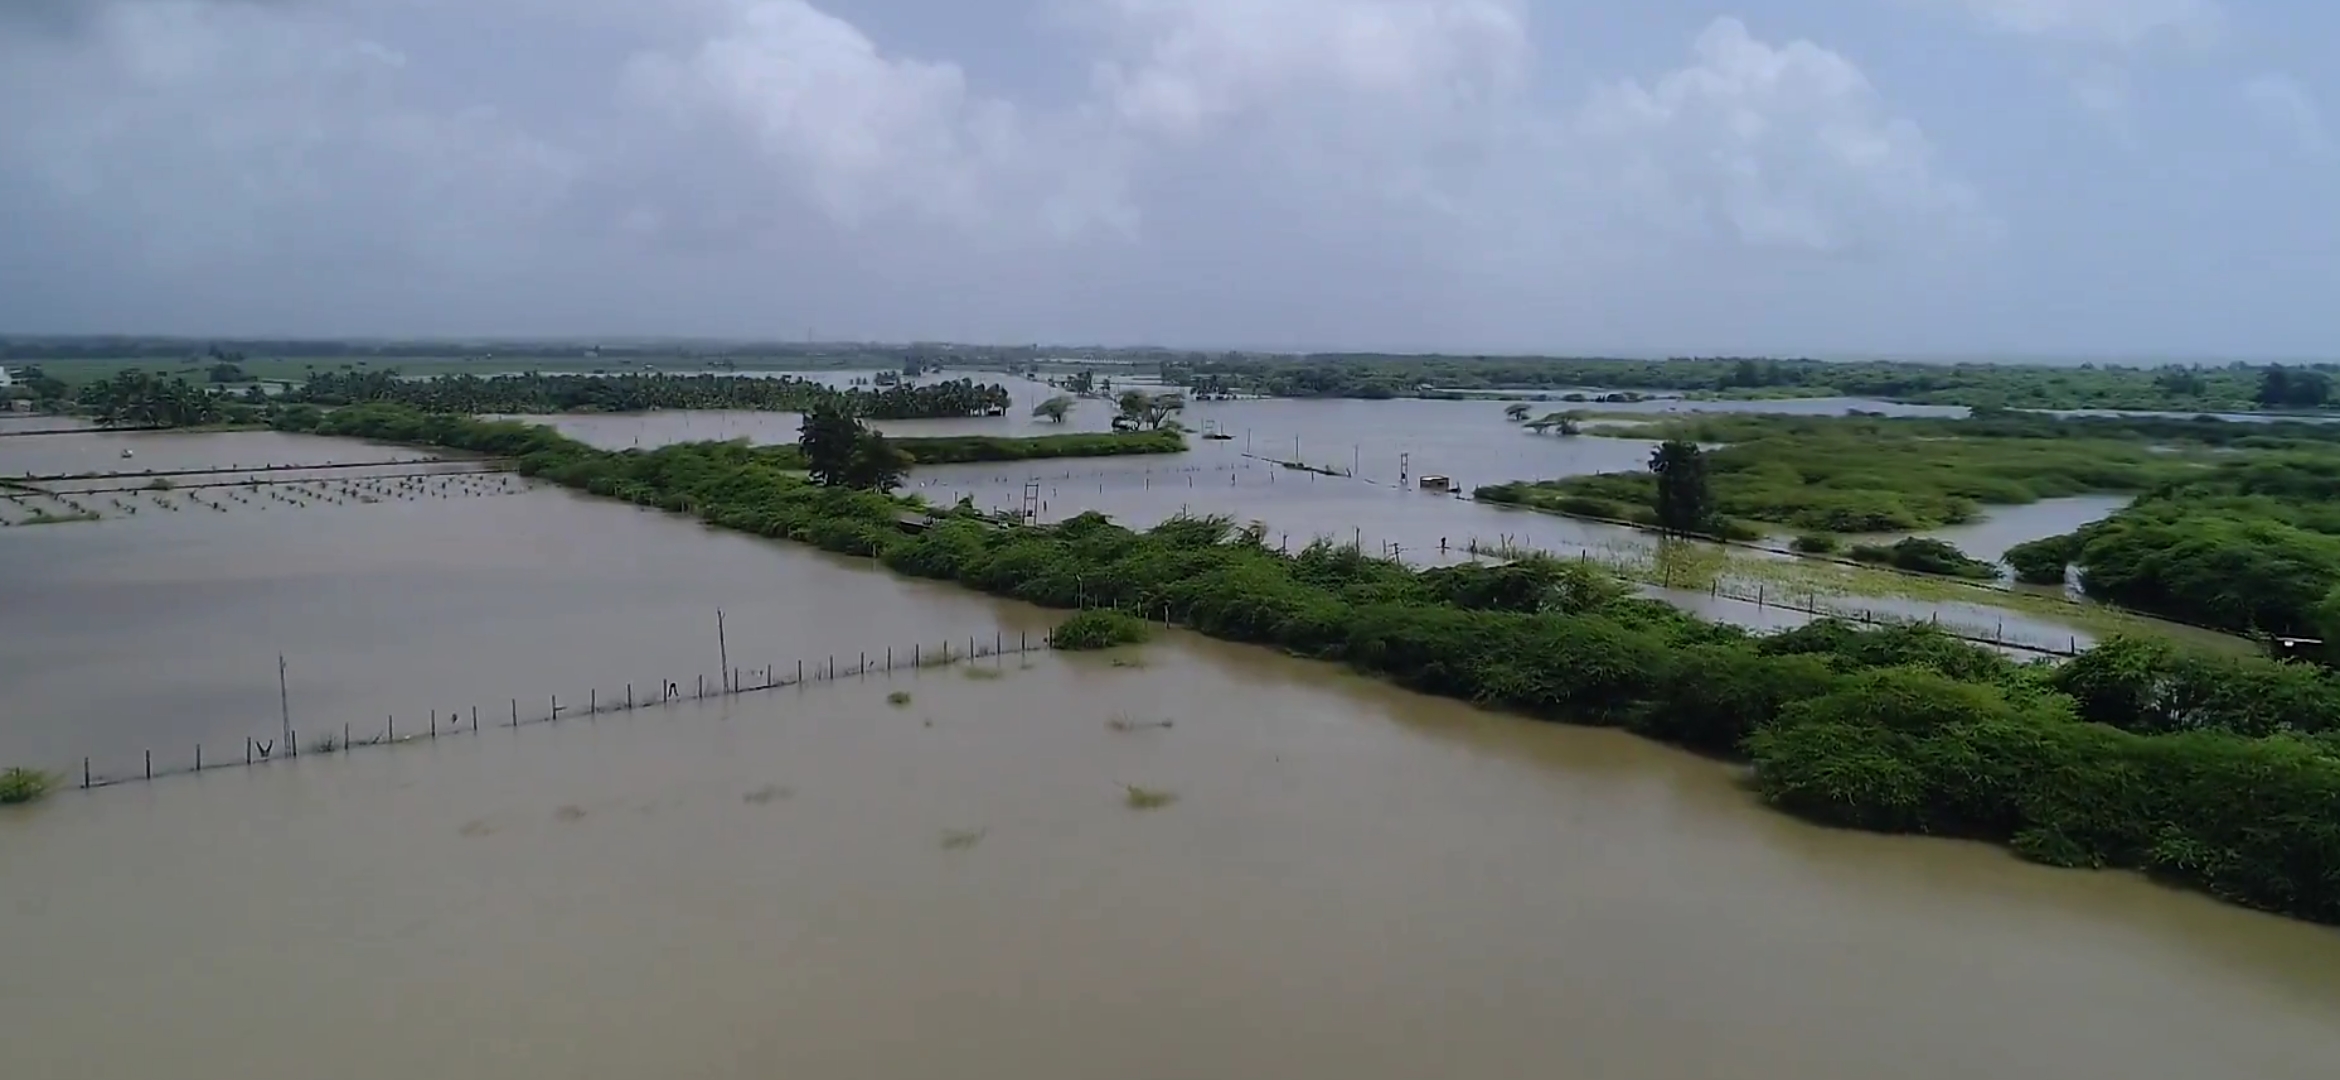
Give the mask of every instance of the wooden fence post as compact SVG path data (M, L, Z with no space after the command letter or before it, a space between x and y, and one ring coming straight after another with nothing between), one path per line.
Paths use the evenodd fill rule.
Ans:
M82 786L85 791L91 787L91 770L90 759L85 756L84 761L83 780Z

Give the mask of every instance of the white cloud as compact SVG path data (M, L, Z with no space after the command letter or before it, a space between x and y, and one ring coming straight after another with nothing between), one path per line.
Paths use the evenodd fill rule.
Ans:
M2314 159L2330 159L2336 152L2334 141L2324 122L2318 105L2306 87L2293 77L2282 73L2268 73L2252 78L2243 85L2242 93L2262 123L2288 142L2302 155Z
M2225 13L2216 0L1945 0L1957 4L1995 29L2010 34L2126 50L2159 41L2198 46L2215 41L2224 31Z
M1532 61L1524 13L1518 0L1105 0L1096 13L1116 54L1098 63L1096 79L1119 117L1139 130L1192 137L1214 123L1318 104L1330 97L1379 114L1384 123L1402 123L1497 106L1524 81Z
M1876 250L1909 226L1989 227L1973 191L1939 171L1934 148L1915 123L1893 115L1864 74L1845 57L1804 40L1772 46L1751 36L1744 24L1728 18L1714 22L1695 39L1692 64L1645 85L1630 80L1601 90L1583 111L1582 126L1596 157L1617 161L1620 186L1639 195L1639 209L1678 228L1720 225L1745 244L1820 252Z
M1005 200L1028 200L1034 219L1071 231L1097 220L1126 224L1127 208L1115 204L1111 185L1083 185L1089 167L1064 168L1076 160L1034 128L1014 103L973 94L963 71L954 64L887 55L859 29L800 0L727 0L714 26L687 54L652 52L637 56L626 73L627 94L659 111L659 119L683 129L706 123L725 124L763 152L838 221L850 225L899 209L947 224L974 229L992 223Z
M1090 79L1052 97L986 84L950 56L909 56L806 0L681 0L655 9L599 0L572 14L545 0L326 0L273 4L113 0L73 34L0 35L0 199L25 199L46 243L87 258L93 274L238 304L247 318L347 322L332 297L552 331L580 313L668 330L695 316L737 327L844 321L907 333L1040 333L1053 324L1193 336L1344 314L1383 332L1502 295L1514 336L1537 323L1536 294L1565 281L1592 297L1657 259L1842 261L1939 261L1943 240L1989 235L1991 221L1914 121L1897 114L1850 58L1808 41L1765 42L1733 18L1711 24L1677 69L1559 97L1542 81L1524 0L1103 0L1082 6L1071 41ZM450 86L448 40L489 7L509 25L541 26L532 57L579 60L559 74L574 90L515 107L495 78Z
M491 109L422 110L403 103L412 83L405 55L325 17L249 3L158 2L99 8L80 47L65 53L35 47L0 51L0 155L102 222L148 258L177 266L264 259L285 248L363 230L372 257L390 250L428 263L471 247L465 261L477 266L477 243L536 219L559 199L582 165L577 155L508 126Z
M1927 0L1937 6L1957 8L1995 32L2034 43L2058 77L2065 81L2079 106L2133 148L2137 142L2130 116L2132 69L2166 56L2199 56L2226 38L2228 16L2217 0Z

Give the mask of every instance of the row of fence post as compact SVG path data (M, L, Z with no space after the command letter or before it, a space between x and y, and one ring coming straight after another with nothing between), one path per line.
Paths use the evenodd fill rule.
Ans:
M704 674L697 675L687 695L673 680L660 680L658 694L638 697L633 682L625 683L622 697L604 707L597 688L589 689L587 716L672 704L686 699L695 701L807 685L806 665L799 659L793 677L782 677L776 665L761 669L761 682L750 684L744 676L757 674L754 669L731 668L721 674L711 694ZM311 743L304 747L287 711L277 738L246 737L242 765L253 766L307 753L326 754L400 742L394 714L387 714L380 734L360 740L345 721L338 742ZM963 652L947 641L934 653L918 642L909 649L909 670L943 666L975 659L1048 650L1046 634L1036 639L1027 631L1019 631L1016 644L1007 645L1004 630L998 630L991 650L982 650L978 636L970 636ZM202 742L194 745L193 768L156 772L153 750L145 749L139 771L129 776L99 775L90 756L83 757L80 788L86 790L187 772L199 773L237 764L206 759ZM841 669L833 653L812 669L810 682L830 682L846 677L892 674L897 668L895 647L887 647L877 665L868 651L860 652L854 669ZM443 725L439 708L430 709L424 733L407 737L435 739L441 734L478 733L481 727L479 708L468 706L468 725L459 711L447 709ZM508 726L513 729L536 723L556 723L574 711L554 694L547 695L548 711L539 719L526 719L521 714L519 697L508 698Z

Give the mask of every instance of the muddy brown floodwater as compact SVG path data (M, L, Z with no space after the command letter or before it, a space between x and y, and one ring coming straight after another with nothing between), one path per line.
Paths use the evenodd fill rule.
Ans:
M1610 1080L2325 1079L2340 1060L2340 935L2112 874L2045 870L1979 845L1822 830L1762 809L1727 767L1625 736L1483 713L1266 651L1172 634L1121 655L1037 655L439 739L56 796L0 816L0 1048L9 1080L181 1074L257 1080L1020 1077L1577 1077ZM306 725L614 686L715 671L714 606L725 607L732 658L758 663L1046 627L1053 614L608 502L542 491L12 529L0 541L0 762L272 732L277 652L290 655L295 719ZM1132 809L1125 784L1173 794L1168 806Z

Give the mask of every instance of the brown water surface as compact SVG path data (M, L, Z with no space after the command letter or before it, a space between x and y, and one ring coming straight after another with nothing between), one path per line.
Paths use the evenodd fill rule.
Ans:
M2340 1051L2340 942L2327 931L2222 907L2117 875L2046 871L1977 846L1820 831L1757 809L1721 767L1628 738L1480 714L1256 650L1176 638L1144 649L1145 668L1050 656L983 680L943 671L388 749L71 797L2 818L1 1031L13 1078L193 1075L349 1080L825 1076L1185 1076L1811 1078L2322 1079ZM1173 791L1169 807L1128 809L1121 784ZM1175 721L1169 729L1109 731L1114 713ZM791 578L835 572L810 560L779 559Z
M735 667L1044 630L1053 614L550 488L503 498L415 500L8 530L0 549L0 762L97 760L118 775L143 752L276 730L275 656L288 654L293 715L306 730L489 707L486 731L57 796L0 814L0 1036L10 1080L178 1074L249 1079L1007 1076L1025 1078L1302 1076L1857 1080L2329 1077L2340 1050L2340 936L2112 874L2047 871L1981 846L1814 829L1759 807L1729 768L1622 735L1495 716L1260 650L1175 634L1121 657L1050 655L834 683L497 731L492 710L512 696L566 700L716 672L718 605ZM1174 794L1160 809L1130 809L1124 784Z

